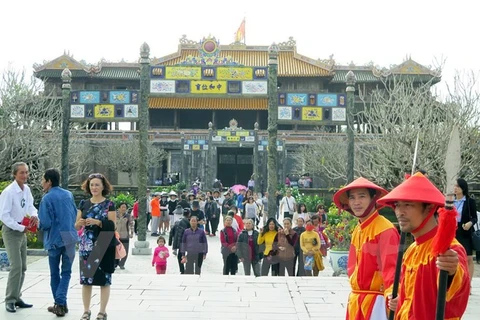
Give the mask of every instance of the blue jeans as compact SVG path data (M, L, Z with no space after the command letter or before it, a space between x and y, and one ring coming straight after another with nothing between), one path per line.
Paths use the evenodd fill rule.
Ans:
M67 301L67 293L71 276L72 266L75 256L75 243L66 246L48 250L50 273L51 280L50 281L51 290L56 304L61 305L66 305ZM61 261L61 267L59 266Z

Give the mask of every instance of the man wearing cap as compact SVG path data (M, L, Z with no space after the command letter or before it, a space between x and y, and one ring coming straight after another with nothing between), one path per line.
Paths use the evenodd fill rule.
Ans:
M334 195L333 199L338 208L347 211L360 220L353 232L349 254L347 271L352 291L349 296L346 319L348 320L387 319L387 308L386 299L392 291L399 241L399 235L393 224L378 213L375 203L378 199L386 195L387 191L375 184L364 178L359 178L341 189Z
M438 292L438 275L440 269L448 272L448 288L446 296L445 319L460 319L465 311L467 306L470 289L470 282L466 254L461 244L455 239L451 242L450 249L436 258L431 251L432 243L438 229L437 221L434 215L437 209L445 205L445 197L422 173L417 173L395 188L386 196L377 202L381 205L387 205L393 207L402 232L410 232L416 240L406 251L403 258L401 278L398 297L390 301L390 308L396 312L395 319L399 320L414 319L435 319L436 308L434 306Z

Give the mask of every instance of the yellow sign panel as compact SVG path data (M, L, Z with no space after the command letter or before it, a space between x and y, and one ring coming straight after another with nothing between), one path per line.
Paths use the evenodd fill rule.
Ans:
M201 67L179 66L174 66L170 67L166 67L165 78L168 79L180 80L185 79L191 79L195 80L197 79L201 79Z
M94 117L97 118L114 118L114 105L110 104L103 104L99 105L95 105L94 110Z
M240 136L227 136L227 141L230 142L236 142L240 141Z
M253 68L245 67L217 67L217 79L220 80L252 80L253 78Z
M227 92L227 82L225 81L191 81L191 91L189 91L193 94L226 94Z
M200 150L200 146L201 145L196 144L192 145L192 150Z
M244 130L240 130L242 131L234 131L235 132L235 136L240 137L246 137L250 136L250 131ZM232 136L233 132L233 131L225 131L221 130L217 132L217 136L224 136L229 137L227 136Z
M302 110L302 120L307 121L321 121L322 119L322 108L316 107L303 107Z

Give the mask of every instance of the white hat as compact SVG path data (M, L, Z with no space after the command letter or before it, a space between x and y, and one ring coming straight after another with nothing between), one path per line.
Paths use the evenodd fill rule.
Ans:
M175 191L171 190L168 194L170 196L177 196L177 193Z

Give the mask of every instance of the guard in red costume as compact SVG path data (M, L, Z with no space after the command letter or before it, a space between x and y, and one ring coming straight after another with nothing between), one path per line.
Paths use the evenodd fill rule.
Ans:
M388 195L376 202L381 205L393 206L402 232L411 232L416 240L406 251L403 258L401 280L398 297L390 301L390 308L395 311L395 320L424 320L435 319L435 302L438 292L438 278L439 270L444 270L448 272L448 278L445 313L445 319L460 319L465 311L469 299L470 283L465 249L454 239L450 241L450 249L443 254L436 256L432 250L433 241L438 229L437 221L434 216L435 212L443 213L445 202L445 197L422 173L416 173L391 191Z
M393 224L377 212L376 201L387 194L387 191L364 178L358 178L350 184L341 189L334 195L333 199L338 208L349 212L360 220L353 232L348 261L348 275L352 291L349 297L346 320L387 320L387 312L386 297L391 294L393 285L397 253L399 242L399 235Z

